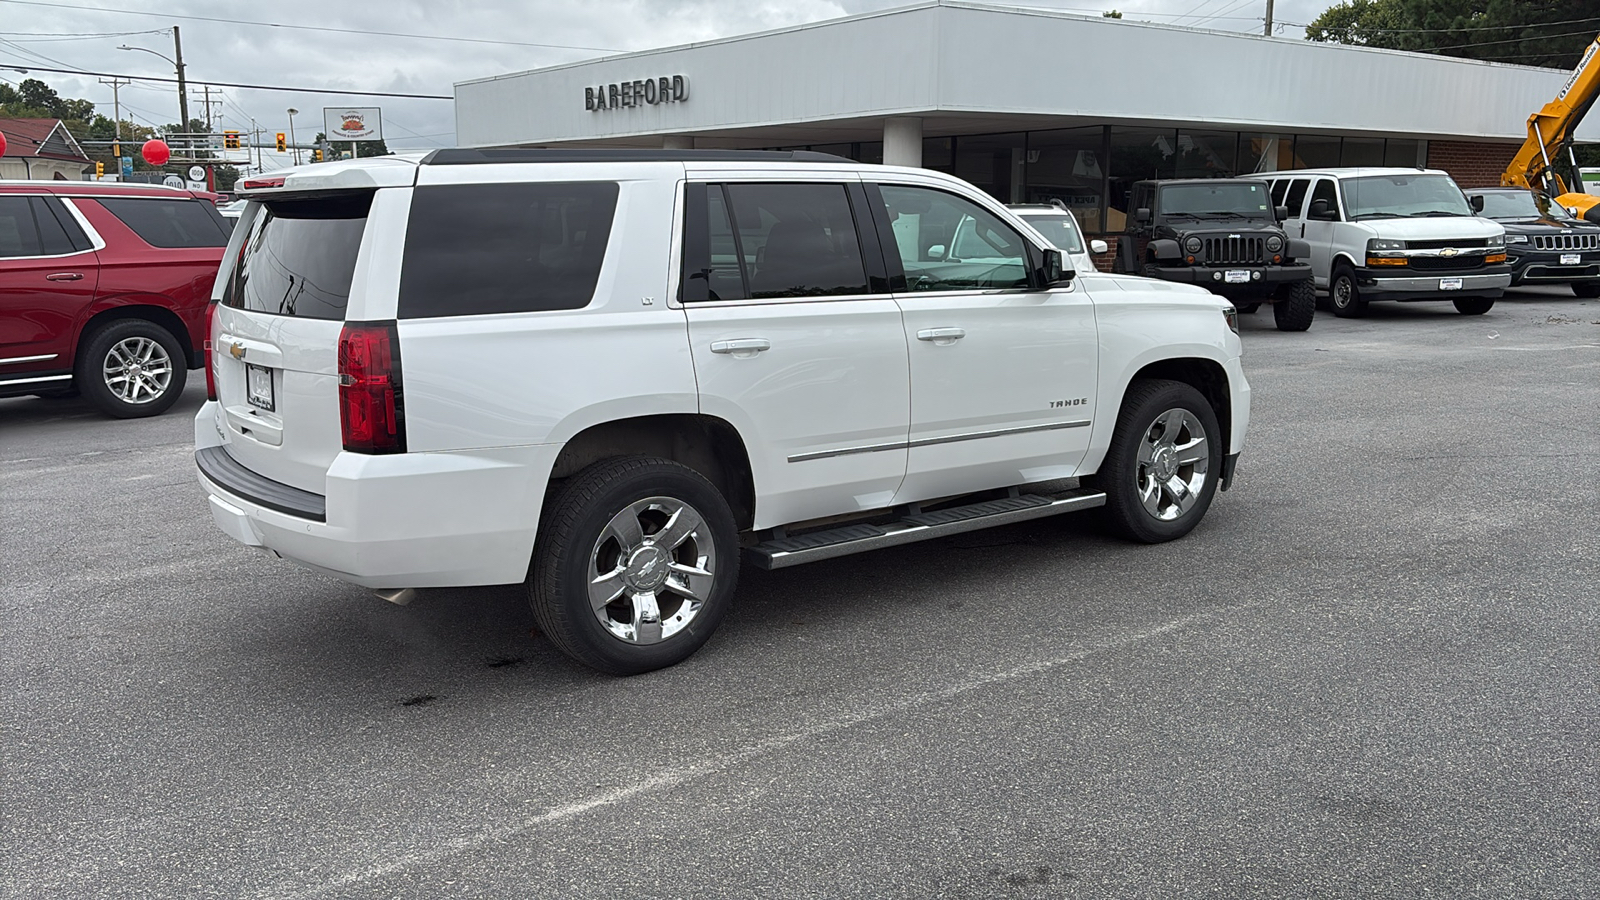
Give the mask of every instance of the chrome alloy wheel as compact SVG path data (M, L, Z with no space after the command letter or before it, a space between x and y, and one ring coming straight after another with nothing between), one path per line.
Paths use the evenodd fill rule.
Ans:
M149 403L164 394L171 382L173 374L173 363L165 348L157 341L147 337L135 335L124 339L111 347L103 360L102 371L105 383L113 395L126 403L135 404Z
M711 531L703 516L692 507L676 499L657 496L634 502L615 515L602 530L590 556L588 593L590 605L599 622L616 638L634 644L656 644L673 636L693 621L711 595L717 562Z
M1151 516L1162 521L1172 521L1182 516L1195 505L1206 483L1210 453L1207 435L1199 419L1185 408L1172 408L1156 416L1140 442L1137 459L1136 482L1141 503Z

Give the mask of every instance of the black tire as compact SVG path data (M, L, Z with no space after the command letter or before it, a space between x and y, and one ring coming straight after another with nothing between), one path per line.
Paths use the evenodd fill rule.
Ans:
M1314 320L1316 305L1316 292L1312 282L1307 280L1292 283L1276 298L1273 309L1276 328L1281 331L1307 331Z
M543 515L528 586L531 607L541 630L568 656L603 673L630 676L671 666L694 654L716 629L730 607L738 576L739 550L734 516L718 490L696 471L672 461L646 457L622 457L597 462L571 478L547 506ZM649 633L649 624L640 624L640 608L626 591L598 610L590 605L591 583L602 565L612 567L616 589L641 587L634 579L666 580L644 588L658 608L659 635ZM651 539L664 531L669 515L654 505L661 501L686 507L701 523L679 545L650 552ZM691 558L711 576L698 606L672 582L669 567ZM637 503L648 507L626 517L642 528L629 566L628 551L610 525ZM680 583L692 584L679 572ZM677 619L677 630L667 633Z
M1159 543L1184 536L1200 522L1213 499L1222 470L1222 457L1228 436L1221 434L1212 405L1194 388L1181 382L1162 380L1139 380L1131 384L1124 398L1108 453L1098 473L1084 479L1084 485L1104 491L1108 501L1101 514L1108 530L1127 539L1145 543ZM1173 475L1191 485L1199 478L1199 490L1189 492L1194 499L1187 509L1173 510L1171 515L1152 513L1145 505L1141 488L1158 477L1155 460L1148 466L1138 460L1159 420L1180 409L1197 422L1206 442L1203 473L1194 466L1176 466ZM1177 437L1194 437L1192 425L1185 419ZM1156 492L1155 503L1159 510L1166 495Z
M1460 298L1452 302L1458 312L1464 315L1481 315L1489 311L1496 301L1492 298Z
M187 358L178 339L163 327L146 319L116 319L94 331L80 345L74 373L74 386L89 403L108 415L120 418L148 417L162 413L172 406L182 394L187 379Z
M1333 271L1329 287L1329 299L1330 307L1336 316L1346 318L1360 317L1365 315L1367 301L1360 296L1359 288L1356 283L1354 270L1347 264L1340 263Z
M1253 302L1240 305L1236 304L1238 313L1243 314L1252 314L1258 311L1261 303L1257 302Z
M1587 283L1572 283L1571 287L1573 294L1577 297L1585 299L1591 299L1600 298L1600 282L1589 282Z

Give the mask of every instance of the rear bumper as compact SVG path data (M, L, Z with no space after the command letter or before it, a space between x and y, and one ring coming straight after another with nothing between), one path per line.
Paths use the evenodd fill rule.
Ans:
M258 547L315 570L369 588L446 587L518 583L526 579L547 475L560 446L554 445L462 452L410 453L384 457L340 452L327 472L325 495L307 492L263 478L232 459L215 427L216 403L207 402L196 418L197 477L209 496L212 518L219 529L244 545ZM315 518L315 507L320 500L324 519Z

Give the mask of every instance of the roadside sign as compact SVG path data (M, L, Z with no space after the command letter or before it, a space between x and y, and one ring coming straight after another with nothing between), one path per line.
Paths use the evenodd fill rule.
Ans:
M205 179L205 169L197 164L189 168L187 173L189 181L193 182L198 181L203 182Z
M129 179L133 174L133 161L131 156L122 156L120 159L121 174L123 179Z
M372 141L383 140L381 120L381 108L327 107L324 111L325 126L324 130L326 139L331 142Z
M168 174L163 179L162 184L168 187L182 189L185 185L184 179L178 175L174 174Z

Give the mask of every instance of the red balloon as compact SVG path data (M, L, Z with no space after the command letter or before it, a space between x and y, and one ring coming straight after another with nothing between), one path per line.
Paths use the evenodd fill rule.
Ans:
M170 147L164 142L158 139L151 139L143 144L141 152L143 159L152 166L160 166L166 164L171 157Z
M4 134L0 132L0 156L3 156L6 150L7 142Z

